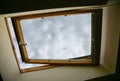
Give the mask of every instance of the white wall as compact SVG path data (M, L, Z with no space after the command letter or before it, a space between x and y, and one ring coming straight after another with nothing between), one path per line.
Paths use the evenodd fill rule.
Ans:
M15 81L17 77L17 76L19 73L19 72L16 62L13 52L12 47L11 49L11 44L9 38L6 26L5 25L5 21L3 17L0 17L0 71L2 76L4 80L5 81Z
M8 34L7 29L5 22L4 17L11 16L20 15L25 13L15 14L0 15L0 71L2 76L4 80L5 81L83 81L92 78L97 77L111 73L108 71L114 72L115 70L116 60L118 41L118 34L120 26L119 20L120 15L119 8L120 6L112 6L114 7L104 8L103 20L104 18L103 25L104 23L103 28L104 26L103 30L102 47L101 62L101 66L96 67L88 66L62 66L57 68L49 69L38 71L30 72L21 74L18 69L18 68L13 52ZM102 68L103 65L106 68ZM24 14L28 14L30 13L26 13ZM105 70L108 69L109 71ZM44 11L39 11L42 12Z
M103 26L102 33L103 31L102 38L102 44L101 59L101 65L102 63L105 67L106 68L110 71L113 72L115 72L116 64L117 54L118 46L120 31L120 12L119 7L120 9L120 3L119 5L113 6L105 7L103 11L104 12L103 15Z

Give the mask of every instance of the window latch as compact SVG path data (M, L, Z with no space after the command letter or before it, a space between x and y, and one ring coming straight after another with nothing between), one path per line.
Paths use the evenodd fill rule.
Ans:
M20 47L22 45L27 45L27 43L22 43L20 40L19 43Z

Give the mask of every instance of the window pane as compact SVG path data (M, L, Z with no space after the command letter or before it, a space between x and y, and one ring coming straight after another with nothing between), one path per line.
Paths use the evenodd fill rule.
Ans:
M27 48L28 57L31 59L53 59L64 60L74 58L76 58L89 55L91 54L91 13L87 13L85 14L81 14L62 16L56 16L41 18L36 18L21 20L20 23L21 25L22 31L24 38L26 44L27 42L26 50Z

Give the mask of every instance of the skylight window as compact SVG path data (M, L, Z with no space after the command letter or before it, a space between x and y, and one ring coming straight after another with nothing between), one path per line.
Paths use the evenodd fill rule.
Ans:
M38 18L21 20L20 22L23 35L25 43L26 43L26 47L29 60L30 59L55 59L64 60L68 59L77 58L85 56L91 55L91 13L86 13L88 14L82 14L62 16L55 16L42 18ZM21 43L20 41L19 44Z
M100 47L101 39L101 26L102 14L100 9L96 10L79 10L67 11L59 12L47 13L31 15L15 17L12 17L12 21L14 26L15 33L17 37L17 40L22 58L23 61L27 63L35 63L40 64L38 63L49 64L86 64L99 64Z

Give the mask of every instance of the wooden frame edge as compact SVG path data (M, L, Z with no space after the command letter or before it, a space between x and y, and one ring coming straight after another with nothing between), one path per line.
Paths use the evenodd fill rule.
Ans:
M46 66L39 66L31 68L21 69L21 73L32 72L33 71L44 70L52 68L60 67L57 65L48 65Z

